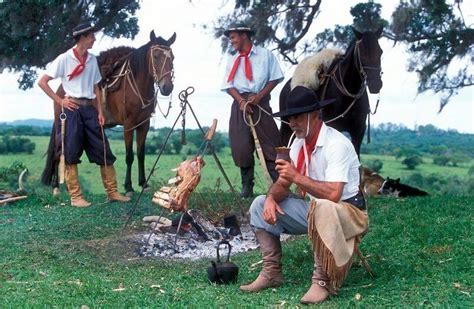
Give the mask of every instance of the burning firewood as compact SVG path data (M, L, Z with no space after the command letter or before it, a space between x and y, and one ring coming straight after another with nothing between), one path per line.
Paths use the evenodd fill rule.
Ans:
M192 159L182 162L176 169L176 177L172 178L168 181L169 186L165 186L159 189L154 195L152 201L157 204L173 211L186 211L188 207L187 203L191 193L195 189L199 183L201 175L201 170L205 163L202 158L202 156L197 156Z

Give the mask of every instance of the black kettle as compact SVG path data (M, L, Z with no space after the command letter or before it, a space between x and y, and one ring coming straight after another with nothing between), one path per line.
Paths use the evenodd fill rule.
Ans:
M217 262L212 261L210 266L208 267L207 272L208 276L208 280L213 283L222 284L236 283L237 281L239 268L233 263L229 261L231 250L232 247L228 241L224 240L219 242L216 250L217 252ZM226 261L222 262L220 259L220 245L227 245L228 249Z

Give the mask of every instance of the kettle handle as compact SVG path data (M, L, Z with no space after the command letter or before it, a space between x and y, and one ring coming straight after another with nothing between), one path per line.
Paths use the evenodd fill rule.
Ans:
M218 244L216 249L217 255L217 262L221 262L220 259L220 246L224 244L225 245L227 245L228 249L227 255L227 259L226 261L228 262L230 258L230 255L232 247L228 241L226 240L221 240Z

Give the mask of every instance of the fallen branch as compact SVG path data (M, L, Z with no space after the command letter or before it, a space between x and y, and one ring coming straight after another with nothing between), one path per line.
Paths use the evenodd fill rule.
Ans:
M15 196L17 197L12 197L1 200L0 201L0 205L19 200L25 199L28 197L26 196Z

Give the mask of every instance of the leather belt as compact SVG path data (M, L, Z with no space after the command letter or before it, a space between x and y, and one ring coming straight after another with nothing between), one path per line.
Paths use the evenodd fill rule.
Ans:
M77 104L83 106L87 106L92 105L92 101L94 100L87 98L75 98L71 97L69 98Z
M362 192L359 191L356 195L347 199L343 200L343 202L349 203L360 210L366 210L366 205L364 197L362 193Z

